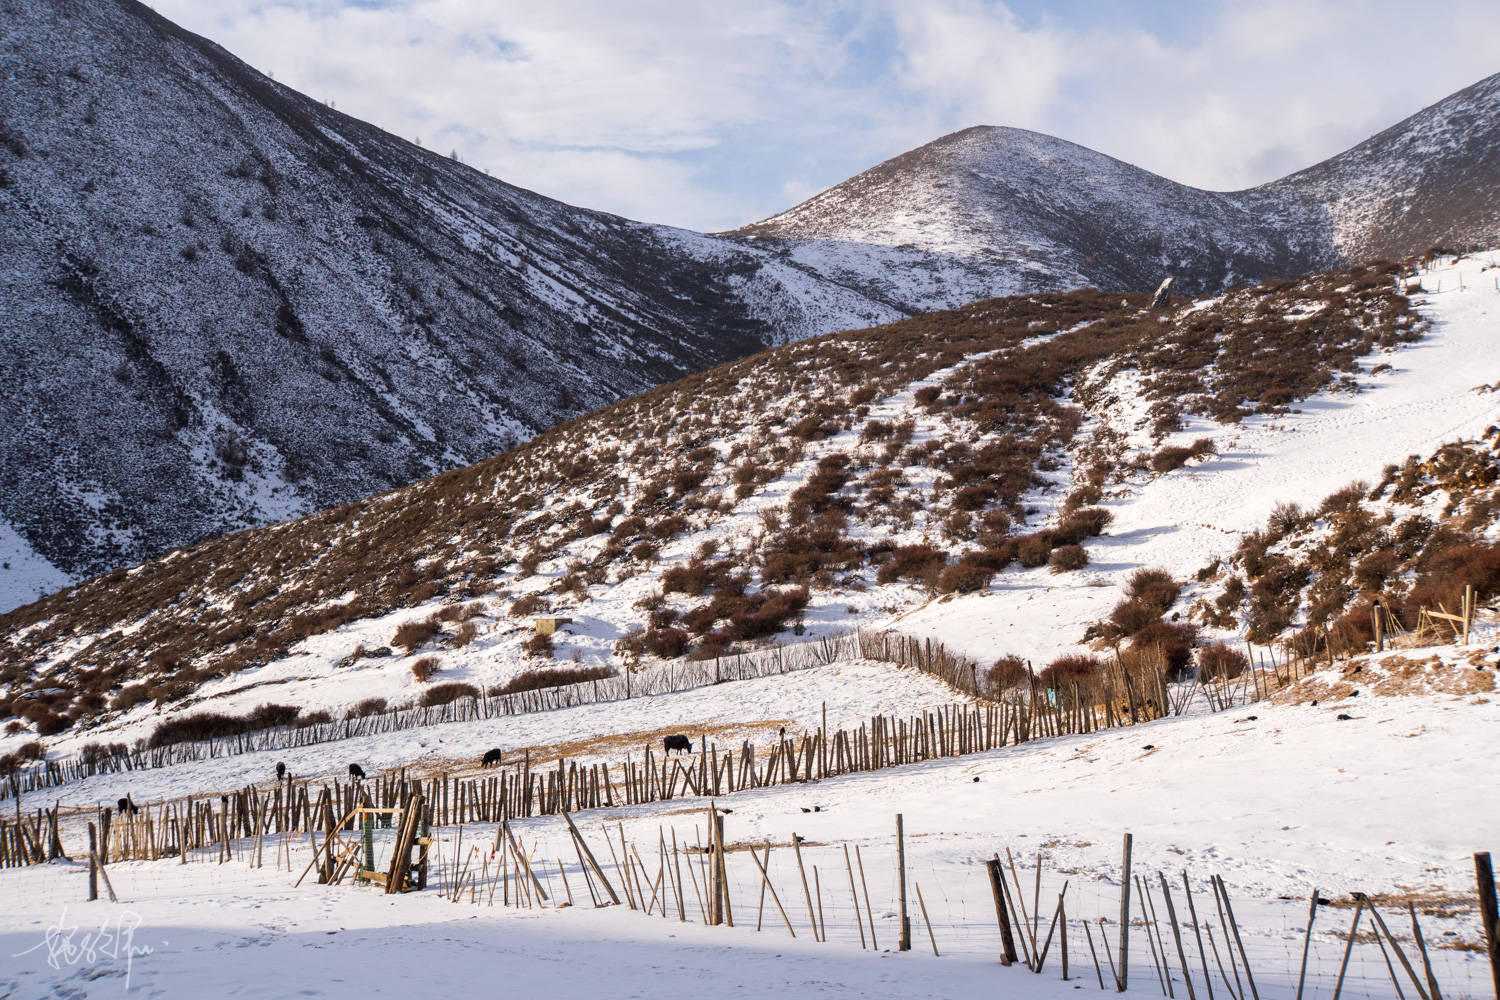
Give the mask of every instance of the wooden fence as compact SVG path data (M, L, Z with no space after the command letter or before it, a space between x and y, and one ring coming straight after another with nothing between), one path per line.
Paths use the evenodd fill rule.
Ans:
M701 661L670 661L658 667L593 680L513 693L460 698L442 705L395 708L365 716L303 726L279 727L152 748L141 742L120 752L96 745L69 758L50 760L11 775L0 787L0 800L102 774L122 773L266 750L280 750L448 723L481 720L680 692L713 684L752 679L816 667L857 655L863 641L858 633L846 633Z
M664 756L648 744L639 755L616 763L561 760L534 768L528 755L486 774L470 777L446 775L425 780L408 776L404 769L363 780L318 785L293 781L147 805L127 816L101 809L102 852L106 858L155 859L228 844L238 838L290 832L331 832L352 809L402 807L414 793L424 797L428 823L440 826L469 822L502 822L515 818L669 800L685 796L725 796L741 790L796 783L990 750L1036 740L1140 723L1184 710L1183 685L1171 685L1161 666L1126 668L1119 660L1091 681L1062 688L1044 686L1035 678L992 701L956 705L907 717L875 716L855 729L803 731L759 749L747 740L736 749L701 743L697 756ZM864 633L822 643L823 654L835 659L857 654L904 664L955 684L979 685L977 665L933 641L880 633ZM63 854L58 806L0 822L0 867L38 863ZM1274 689L1259 669L1234 680L1186 688L1209 692L1209 706L1222 709L1254 700ZM1282 683L1290 681L1293 669L1272 659Z

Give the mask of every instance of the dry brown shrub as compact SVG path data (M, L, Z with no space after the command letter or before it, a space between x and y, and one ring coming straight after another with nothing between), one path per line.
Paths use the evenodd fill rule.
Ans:
M424 691L420 703L423 707L431 707L447 704L460 698L480 698L480 690L473 685L461 682L448 682L434 685Z
M392 639L392 645L400 647L409 655L436 636L440 628L436 615L427 619L409 621L399 625Z
M415 679L420 683L425 683L436 673L440 671L440 661L434 656L425 656L413 662L410 669Z

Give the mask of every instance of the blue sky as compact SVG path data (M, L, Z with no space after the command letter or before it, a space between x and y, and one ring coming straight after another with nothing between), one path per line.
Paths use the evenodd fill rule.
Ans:
M728 228L775 213L888 157L970 124L1011 125L1051 133L1193 185L1227 190L1263 182L1323 159L1500 68L1500 39L1493 0L1451 0L1438 9L1377 0L1365 3L1276 0L1250 3L934 0L720 0L716 2L563 0L156 0L157 10L311 96L520 185L571 202L636 218L707 230Z

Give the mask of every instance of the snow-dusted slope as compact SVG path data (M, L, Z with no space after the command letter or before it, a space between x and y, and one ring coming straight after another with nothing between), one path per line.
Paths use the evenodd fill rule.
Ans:
M1191 188L1061 139L1014 128L974 127L947 136L881 164L780 215L737 231L746 241L769 242L792 260L869 292L940 309L990 295L1087 285L1144 290L1174 273L1185 291L1217 289L1229 284L1313 270L1334 261L1315 209L1271 219L1239 197Z
M413 145L292 92L130 0L48 0L10 5L0 23L0 356L0 521L68 580L139 561L171 546L332 506L490 455L603 403L770 344L892 318L902 313L734 243L565 206ZM0 569L0 608L36 598L38 576Z
M1494 233L1496 80L1485 81L1325 165L1263 189L1226 195L1188 188L1063 141L1013 129L971 128L893 159L776 218L722 238L655 226L559 204L407 143L288 90L131 0L45 0L9 9L0 30L0 76L7 82L0 123L0 368L9 390L0 401L0 534L17 536L31 554L0 570L0 608L19 605L58 583L135 562L180 544L329 507L490 456L568 418L688 372L771 345L1015 291L1082 286L1149 290L1169 271L1186 292L1308 270L1369 252L1420 250L1433 241Z
M988 295L1085 285L1146 290L1173 273L1179 290L1198 292L1382 256L1402 258L1441 244L1492 243L1500 233L1499 74L1481 81L1322 164L1261 187L1237 192L1214 192L1188 187L1064 140L1010 127L967 128L885 162L778 215L733 233L744 241L772 245L789 260L878 297L943 309Z

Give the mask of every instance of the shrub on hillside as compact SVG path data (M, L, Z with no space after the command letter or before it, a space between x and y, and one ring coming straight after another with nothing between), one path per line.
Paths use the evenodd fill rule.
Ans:
M897 545L891 552L890 556L878 569L876 577L878 583L887 584L903 579L930 586L934 584L945 563L945 557L942 551L932 544Z
M1081 569L1088 563L1088 556L1082 545L1070 544L1053 549L1049 562L1052 573L1059 573Z
M1407 604L1416 609L1445 607L1450 614L1459 614L1465 585L1472 586L1477 599L1486 600L1500 593L1500 544L1488 544L1461 540L1445 544L1436 543L1418 559L1418 575L1408 595Z
M436 673L440 670L439 660L433 656L426 656L413 662L410 669L415 679L420 683L425 683Z
M476 698L480 697L480 691L474 685L461 682L448 682L432 686L424 691L420 702L421 706L430 707L447 704L462 697Z
M652 655L666 659L681 657L687 650L690 638L687 631L674 627L648 629L642 636L643 649Z
M501 685L491 687L490 695L504 695L602 679L614 676L614 672L606 666L597 666L572 668L554 667L534 668L517 675Z
M1097 657L1086 654L1070 654L1055 659L1038 674L1039 681L1045 686L1053 690L1062 690L1076 683L1081 683L1099 675L1104 669L1105 663Z
M373 697L358 702L345 713L346 718L353 719L363 718L380 713L386 710L387 704L385 698Z
M1170 623L1158 620L1131 635L1131 648L1141 652L1159 651L1162 665L1173 678L1180 678L1192 664L1192 653L1198 642L1198 627L1190 623Z
M1258 405L1262 412L1276 408L1287 406L1295 400L1296 392L1292 389L1284 387L1273 387L1262 393L1258 400Z
M1017 538L1015 553L1017 561L1024 567L1031 568L1042 566L1048 562L1052 549L1052 541L1051 534L1044 531Z
M1185 465L1192 456L1191 448L1184 446L1164 446L1152 455L1150 465L1153 471L1162 474L1175 470Z
M937 590L942 593L972 593L986 588L996 572L981 561L970 559L967 554L957 562L945 568L939 575L937 583Z
M544 657L551 658L554 654L554 642L552 634L536 634L526 641L524 648L526 654L531 657Z
M512 617L525 617L550 610L550 603L545 594L538 592L522 596L512 603L509 612Z
M298 719L300 711L296 706L273 704L268 703L260 706L250 712L247 717L248 729L258 729L293 725Z
M449 645L456 649L465 647L477 638L478 630L474 622L466 621L460 627L448 640Z
M1112 513L1104 509L1095 507L1077 510L1062 519L1053 533L1053 545L1077 544L1087 538L1101 535L1113 518Z
M1240 676L1249 666L1248 659L1244 653L1221 642L1207 644L1198 651L1197 658L1200 679L1205 682L1232 679Z
M45 736L52 736L64 732L73 725L73 719L66 714L50 712L46 712L34 721L38 735Z
M435 616L424 620L409 621L398 626L391 643L402 648L409 656L439 633L439 624Z
M1006 691L1024 685L1029 681L1030 673L1023 658L1012 654L1008 654L999 658L980 674L981 692L991 698L997 698Z
M149 684L139 682L124 686L111 701L111 708L116 711L126 711L150 699Z
M1126 590L1127 596L1161 612L1165 611L1176 601L1182 586L1167 571L1157 568L1142 568L1135 571L1128 580Z

